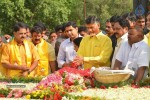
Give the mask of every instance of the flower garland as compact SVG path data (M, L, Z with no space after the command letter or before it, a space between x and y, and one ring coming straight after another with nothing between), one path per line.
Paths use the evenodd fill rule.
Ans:
M4 89L0 89L0 97L16 98L20 98L20 97L28 99L41 99L48 100L46 99L53 100L71 100L69 99L78 100L83 100L87 99L92 100L107 99L102 96L103 97L91 97L93 96L88 97L87 95L73 95L69 93L77 93L81 94L82 92L90 90L88 89L91 88L96 88L91 91L98 90L99 92L99 89L102 90L104 89L110 91L113 89L118 88L117 90L121 90L122 89L117 87L120 87L125 88L121 86L127 85L131 91L133 88L137 88L142 90L143 92L143 88L142 87L150 88L150 78L145 79L140 82L139 86L132 84L132 80L130 80L123 82L112 84L103 84L98 82L94 79L93 75L90 74L90 70L80 70L72 68L66 67L63 68L48 76L42 79L35 87L35 88L29 90L17 89L10 89L6 88ZM24 82L28 82L30 82L26 80L26 81L22 78L21 79L15 78L10 82L20 82L20 80ZM8 84L7 80L3 83L4 82L0 82L3 84ZM29 79L30 81L33 79ZM132 89L131 88L132 86Z

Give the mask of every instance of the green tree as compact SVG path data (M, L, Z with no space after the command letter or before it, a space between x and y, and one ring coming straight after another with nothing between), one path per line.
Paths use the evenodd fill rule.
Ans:
M70 21L74 21L78 23L77 24L78 26L82 24L84 24L84 0L75 0L77 1L73 0L72 0L70 4L71 5L67 5L70 7L68 7L71 11L70 16L69 14L69 19Z
M0 5L0 31L2 33L12 34L11 31L13 24L19 21L22 21L26 23L30 26L32 27L33 24L39 21L42 21L47 27L47 28L52 30L56 25L61 24L68 21L73 21L77 22L78 25L84 24L85 17L84 15L85 11L84 4L84 0L1 0ZM101 19L101 28L104 29L106 19L110 18L111 16L116 14L119 15L123 14L123 13L132 11L132 0L126 0L128 1L122 0L85 0L86 2L86 14L87 16L91 15L95 15Z
M31 19L30 20L31 24L32 24L38 21L43 21L41 22L45 23L48 28L51 28L68 20L68 15L70 14L70 10L65 6L67 2L67 0L26 0L26 4L25 5L32 13ZM36 5L33 6L34 2Z
M111 17L111 16L115 15L119 15L123 14L127 12L131 12L132 10L132 0L124 1L126 0L86 0L87 2L87 15L95 15L101 19L101 28L104 29L105 27L105 21Z
M1 0L0 5L0 23L1 21L0 29L2 33L5 33L12 34L11 32L12 26L13 26L15 22L22 21L30 25L31 27L35 22L42 21L48 27L46 28L51 28L66 21L68 21L68 17L71 11L67 7L66 5L69 4L68 0L33 0Z
M22 21L27 22L27 20L26 19L30 17L32 13L31 14L30 10L25 8L24 5L24 0L1 0L0 5L0 10L1 8L0 13L0 20L1 26L0 26L2 34L3 33L11 34L12 30L11 32L12 27L15 22Z

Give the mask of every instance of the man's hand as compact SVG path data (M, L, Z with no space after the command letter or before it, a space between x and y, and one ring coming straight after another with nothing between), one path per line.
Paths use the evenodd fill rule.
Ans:
M77 64L78 66L83 64L84 58L85 57L77 56L75 57L73 62Z
M135 83L139 83L140 79L141 81L144 75L144 73L147 67L145 66L141 66L143 67L138 68L136 78L135 79Z
M112 70L120 70L121 68L122 62L116 59L115 62L114 66L110 66L114 69Z
M21 74L21 76L25 77L28 76L28 71L22 71Z
M65 63L61 66L64 67L70 67L72 65L69 63Z
M56 71L56 61L50 61L49 64L50 64L50 68L52 72L52 73Z
M24 65L19 66L20 68L20 70L24 71L28 71L29 69L30 68Z
M2 63L2 66L8 69L17 70L25 71L30 70L28 69L30 68L25 65L20 65L20 66L17 64L4 63Z

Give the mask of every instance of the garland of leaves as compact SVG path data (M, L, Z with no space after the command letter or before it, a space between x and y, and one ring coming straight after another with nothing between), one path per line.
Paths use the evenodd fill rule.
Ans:
M14 77L12 78L0 77L0 82L5 82L18 83L31 83L29 82L35 83L39 83L42 79L42 77Z
M12 89L7 88L5 89L1 88L3 89L0 89L0 98L3 97L7 97L7 96L10 92Z
M139 82L140 86L150 86L150 77L149 77L147 78L146 78L141 81L140 80L140 84Z

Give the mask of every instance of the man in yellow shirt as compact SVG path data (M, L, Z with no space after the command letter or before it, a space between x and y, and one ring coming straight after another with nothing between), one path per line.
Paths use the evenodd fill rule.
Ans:
M78 64L79 65L83 64L85 69L87 69L93 67L110 66L110 61L109 61L112 51L112 43L109 37L105 35L103 35L102 31L100 29L100 20L95 16L90 16L86 19L85 23L86 21L86 26L88 29L88 31L90 35L83 38L80 44L80 46L77 53L78 53L78 55L74 60L74 62Z
M1 62L1 57L2 53L5 43L3 43L2 38L2 36L0 36L0 60ZM2 66L0 62L0 76L5 76L6 73L6 69L3 67Z
M46 76L52 72L53 72L57 69L55 69L56 65L56 61L55 52L53 46L47 42L42 38L42 29L38 26L34 26L31 31L32 37L32 41L35 46L36 46L38 53L40 57L39 64L38 62L38 67L36 69L36 73L35 71L36 76Z
M36 67L38 64L39 56L33 44L29 41L25 40L26 36L26 25L24 23L20 22L16 23L13 29L14 39L12 41L5 45L5 46L2 52L1 62L3 67L6 68L6 77L12 77L29 76L27 75L31 76L33 75L33 71Z

